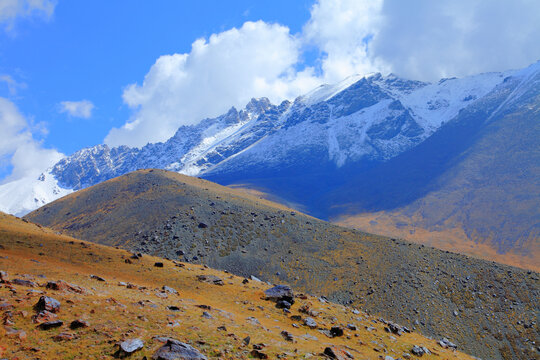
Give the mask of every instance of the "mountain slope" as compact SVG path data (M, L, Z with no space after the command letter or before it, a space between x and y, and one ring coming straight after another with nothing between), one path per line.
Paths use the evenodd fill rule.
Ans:
M129 252L77 240L0 213L0 268L3 272L0 282L0 312L4 320L0 330L0 356L11 358L73 358L96 359L111 358L118 350L117 344L127 340L139 339L145 343L132 357L136 358L151 357L163 344L163 338L173 338L189 344L211 359L247 359L250 355L301 359L311 355L315 359L323 359L322 352L330 346L346 349L356 357L377 359L378 354L369 343L377 341L377 349L395 357L410 352L415 345L428 347L433 353L422 358L473 359L463 353L444 349L435 341L426 338L415 332L396 335L383 331L387 325L376 318L343 306L322 301L312 296L296 297L289 316L271 302L264 300L264 292L271 286L257 281L243 282L243 278L197 265L179 263L146 255L135 260ZM30 316L36 312L33 307L44 294L60 302L60 312L45 316L65 322L58 328L43 330L37 327L46 320L37 318L34 322ZM297 310L310 303L312 310L321 312L315 318L321 331L339 325L345 332L344 336L328 337L317 329L310 329L292 316L307 317ZM218 286L199 281L200 276L217 276L223 280L223 286ZM79 328L69 329L70 322L76 319L80 319ZM294 341L285 341L281 331L286 331ZM356 329L347 329L345 324L355 324ZM262 343L260 351L253 352L256 346ZM163 268L153 266L157 262L163 263ZM249 336L251 341L242 340Z
M462 112L457 118L419 146L382 165L362 174L328 196L329 203L346 205L332 213L336 221L379 233L407 238L449 250L460 250L466 253L537 270L540 266L540 144L540 71L531 76L507 80L515 83L495 91L475 106ZM381 201L380 192L392 193Z
M468 352L486 358L528 358L529 340L535 337L529 326L539 312L535 301L539 295L538 275L533 273L409 243L367 234L335 226L283 207L206 181L160 170L144 170L119 177L64 197L28 215L27 219L85 239L161 256L222 268L243 276L252 275L275 282L286 282L303 291L326 296L332 300L358 307L416 329L435 338L446 336ZM528 327L514 326L518 320Z
M539 269L540 228L539 219L540 197L538 143L538 119L540 62L521 70L482 74L461 79L444 79L432 84L376 74L351 77L338 84L322 86L292 102L273 105L266 99L253 100L242 110L233 109L216 119L206 119L194 126L181 127L166 143L150 144L140 149L124 147L112 148L102 145L80 151L62 160L38 179L25 180L23 186L5 184L0 186L0 209L20 213L74 190L78 190L138 169L154 167L202 177L220 184L260 191L321 219L327 219L374 232L378 232L531 269ZM37 197L28 190L32 188L48 188L46 196Z

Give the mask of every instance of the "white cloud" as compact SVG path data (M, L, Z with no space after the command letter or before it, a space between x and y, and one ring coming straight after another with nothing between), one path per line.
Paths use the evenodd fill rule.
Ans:
M35 177L61 159L63 155L53 149L46 149L42 147L41 143L34 138L33 130L35 130L21 114L12 102L4 98L0 97L0 132L2 135L2 140L0 143L0 169L5 169L11 166L11 173L0 182L5 183L27 177Z
M448 76L463 76L479 72L523 67L540 59L540 17L540 2L529 0L504 1L458 0L418 0L410 1L388 0L319 0L312 6L310 19L299 34L291 34L286 26L261 22L246 22L241 28L228 30L194 42L190 53L165 55L158 58L145 77L143 83L129 85L123 92L123 101L133 109L133 115L122 127L112 129L104 141L110 145L144 146L147 142L165 141L182 125L194 124L206 117L216 116L226 111L230 106L243 107L251 97L267 96L274 102L293 98L312 89L323 82L333 83L353 74L365 74L370 72L395 73L404 77L431 81ZM319 56L311 67L302 63L305 52L314 49L319 51Z
M62 101L60 104L60 113L66 113L73 117L86 118L90 118L92 114L92 110L94 109L94 105L91 101L87 100L83 100L79 101Z
M385 1L381 11L382 20L373 39L369 56L387 64L392 71L407 77L428 80L451 76L462 76L489 71L496 71L524 67L540 59L540 1L516 0L512 1L500 0L487 1L477 0L455 0L433 1L429 0L401 1Z
M352 74L364 74L381 70L381 65L377 66L371 56L369 56L368 42L372 37L376 36L381 20L380 14L383 2L382 0L346 0L332 1L320 0L311 8L311 18L304 27L303 34L305 41L316 46L322 52L321 62L322 76L326 82L331 83L337 82Z
M16 19L20 18L39 17L47 20L52 16L56 4L56 0L0 0L0 24L5 24L7 29L11 30Z
M298 75L293 67L299 60L301 42L290 34L288 27L259 21L246 23L240 28L235 28L212 36L208 39L199 39L194 42L190 53L167 55L159 57L146 76L142 85L132 84L125 89L123 96L125 103L136 110L132 118L121 128L111 130L105 140L110 145L126 144L140 147L148 142L164 141L178 129L179 125L196 123L204 117L218 116L232 106L243 107L253 97L268 96L273 102L294 96L313 87L318 82L311 76L309 68Z
M0 77L0 83L4 83L7 85L8 91L11 96L16 95L19 89L24 89L26 88L26 84L21 82L18 82L9 75L5 74L1 74Z

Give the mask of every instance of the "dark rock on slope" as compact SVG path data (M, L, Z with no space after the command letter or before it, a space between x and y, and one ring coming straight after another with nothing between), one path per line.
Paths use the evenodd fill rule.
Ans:
M532 341L538 341L538 318L539 274L401 241L372 235L332 225L272 203L202 180L160 170L144 170L122 176L62 198L28 215L27 219L83 239L180 260L200 262L245 276L253 275L269 281L291 284L295 289L325 296L332 300L358 307L437 338L448 337L465 351L483 358L498 359L507 358L526 359L531 357ZM202 222L208 227L198 227Z

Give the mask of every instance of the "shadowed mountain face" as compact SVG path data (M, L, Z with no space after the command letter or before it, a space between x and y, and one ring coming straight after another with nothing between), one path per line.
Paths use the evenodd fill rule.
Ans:
M518 78L510 77L486 96L460 111L457 116L420 144L384 162L364 161L347 164L339 168L330 164L301 161L305 166L266 170L254 167L239 173L208 173L205 178L224 184L242 183L299 204L309 213L318 217L374 233L404 238L442 248L536 270L540 268L540 141L540 71Z
M436 338L448 337L467 352L483 358L497 359L508 358L525 359L530 357L528 339L535 339L539 281L538 274L413 244L342 228L293 211L280 205L202 180L160 170L145 170L128 174L66 196L29 214L27 219L83 239L190 262L203 263L242 275L253 275L269 281L290 283L295 288L358 307L411 327Z

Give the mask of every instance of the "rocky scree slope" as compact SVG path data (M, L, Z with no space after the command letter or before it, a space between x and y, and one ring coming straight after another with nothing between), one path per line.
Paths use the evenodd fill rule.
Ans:
M286 286L277 287L201 266L132 253L75 239L11 216L0 213L0 339L0 356L8 358L76 358L93 359L114 358L183 359L197 360L208 359L288 358L338 359L361 358L377 359L380 354L396 358L425 352L422 358L472 359L472 357L454 349L451 341L435 341L397 325L357 310L293 291ZM291 303L286 310L275 303L286 297Z
M187 262L206 264L244 276L252 275L276 283L285 282L302 291L325 296L333 301L357 307L392 320L435 338L447 337L468 353L490 359L527 359L538 354L533 341L538 342L538 314L539 278L537 273L501 265L402 241L368 234L332 225L286 208L206 181L160 170L145 170L128 174L64 197L28 215L29 220L84 239Z

